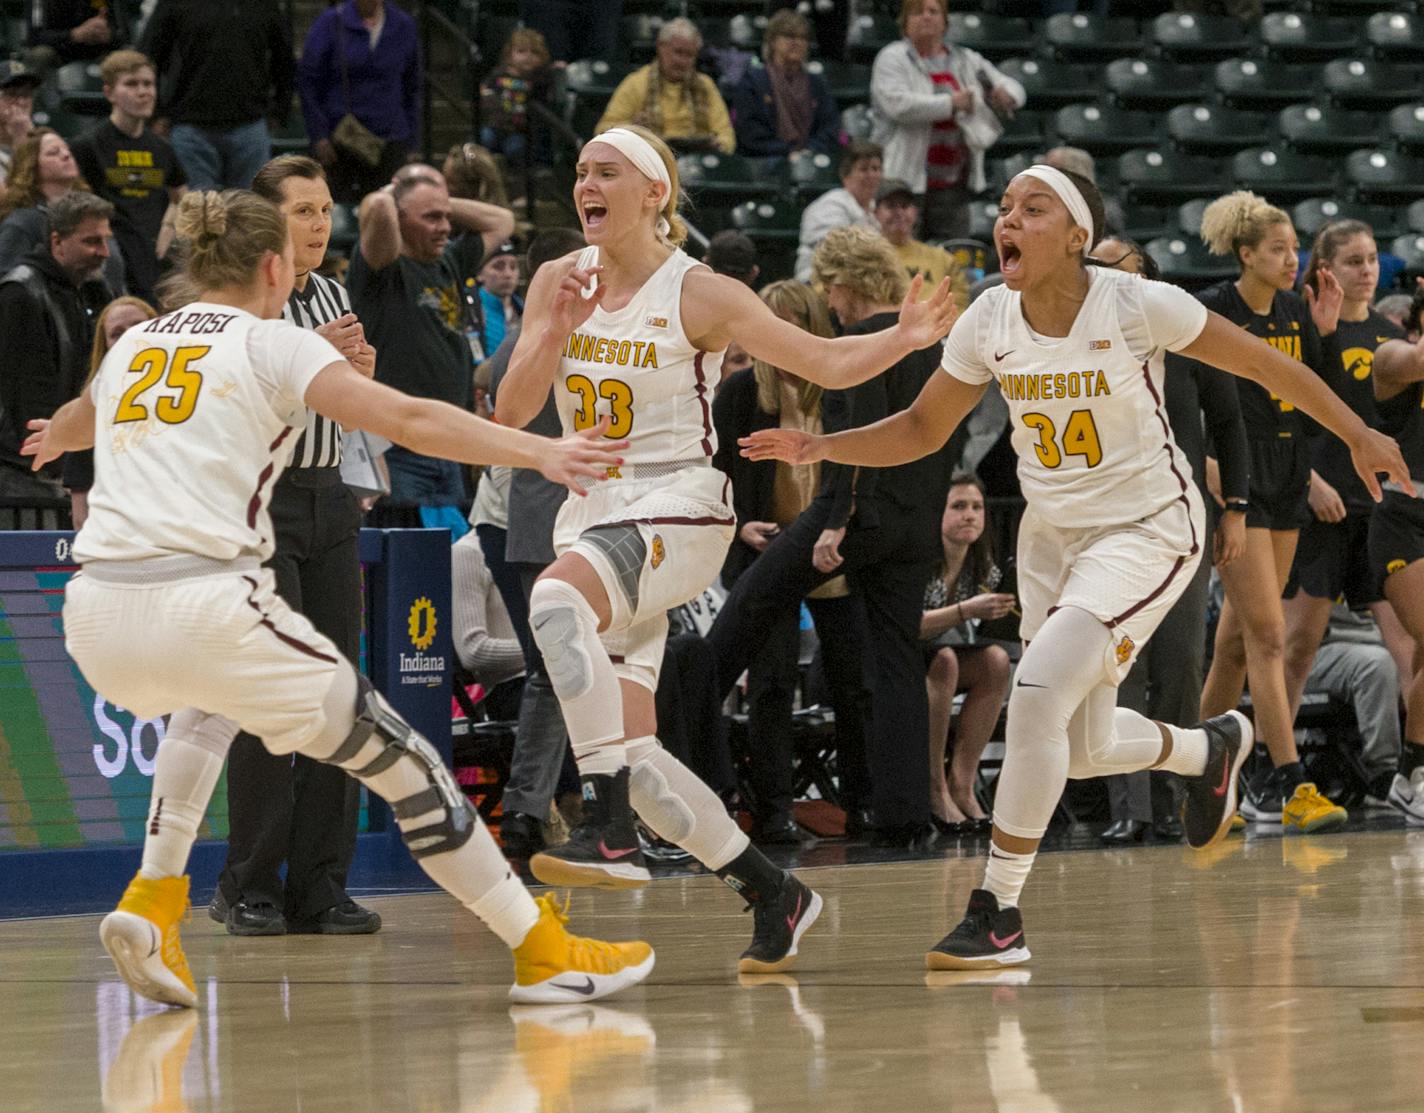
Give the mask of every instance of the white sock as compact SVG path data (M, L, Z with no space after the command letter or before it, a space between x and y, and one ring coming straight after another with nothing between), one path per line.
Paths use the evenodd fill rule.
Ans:
M749 839L728 814L720 798L699 778L676 758L663 749L654 736L646 736L628 742L628 753L632 768L630 776L630 803L640 818L661 837L685 849L709 870L716 871L730 863L748 847Z
M152 793L140 875L151 880L184 875L187 861L237 727L228 720L189 710L175 713L156 755Z
M1036 853L1022 854L1013 853L991 844L983 887L997 898L1000 908L1014 907L1018 905L1020 895L1036 858Z
M1190 729L1163 723L1173 742L1171 753L1167 759L1154 767L1185 776L1200 776L1205 769L1209 743L1206 731L1200 728Z
M544 658L546 671L558 699L580 774L613 774L628 763L623 740L623 707L620 685L607 651L598 637L598 617L582 594L570 584L557 579L539 579L530 596L530 628Z
M484 895L466 905L479 918L512 950L520 945L539 918L538 907L518 877L507 871L506 876L489 889Z

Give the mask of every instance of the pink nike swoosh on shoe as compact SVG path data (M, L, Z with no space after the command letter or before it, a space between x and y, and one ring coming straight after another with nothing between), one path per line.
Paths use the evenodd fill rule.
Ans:
M1022 929L1021 929L1006 939L1000 939L995 933L991 931L988 937L991 944L996 948L1001 950L1007 948L1023 935Z
M1224 796L1227 790L1232 763L1229 753L1224 764L1223 777L1221 783L1213 791L1214 795L1219 797Z
M600 840L598 848L601 854L607 859L614 860L628 856L637 852L639 848L635 846L630 848L615 851L607 847L604 841Z
M794 932L795 928L800 916L802 904L802 896L798 893L798 902L796 908L792 914L786 918L787 927Z

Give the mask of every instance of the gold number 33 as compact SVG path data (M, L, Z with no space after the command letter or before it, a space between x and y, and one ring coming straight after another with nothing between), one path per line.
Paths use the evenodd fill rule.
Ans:
M566 387L579 398L580 407L574 414L574 425L577 432L591 428L599 422L596 410L598 399L602 397L610 403L610 425L604 436L614 439L626 437L630 431L633 421L633 393L629 384L617 379L604 379L597 386L586 376L579 374L567 376Z
M187 421L193 414L203 382L203 375L190 365L210 352L208 345L177 348L172 354L161 348L151 348L141 351L129 366L128 373L141 376L123 393L114 417L115 424L148 420L149 402L139 400L162 380L165 386L179 391L176 397L164 393L151 403L153 414L164 423L177 424Z

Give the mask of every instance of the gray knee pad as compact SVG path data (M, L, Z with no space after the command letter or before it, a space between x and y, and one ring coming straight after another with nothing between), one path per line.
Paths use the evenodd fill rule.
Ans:
M691 837L696 827L696 815L684 800L671 789L664 774L647 761L634 766L630 773L630 802L640 818L663 839L680 845Z
M587 601L572 585L557 579L541 579L535 584L530 597L530 628L542 654L547 675L556 695L563 701L575 700L588 693L593 684L592 665L584 642L597 639L597 619ZM580 630L580 622L591 627L589 631Z
M388 801L398 822L436 811L443 813L437 822L411 830L402 829L402 839L416 859L457 850L473 836L479 820L449 769L431 743L409 725L363 675L359 677L358 714L350 734L328 761L345 769L360 781L376 777L407 757L428 782L429 787L403 799ZM373 737L383 747L374 759L357 768L348 765Z
M617 576L619 585L628 603L630 613L636 612L639 599L639 586L642 569L647 557L647 547L640 530L634 525L623 524L591 527L580 535L580 540L589 543L603 553Z

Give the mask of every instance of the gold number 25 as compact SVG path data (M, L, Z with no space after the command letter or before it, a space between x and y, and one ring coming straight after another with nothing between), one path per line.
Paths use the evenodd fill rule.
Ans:
M177 424L187 421L193 414L203 382L203 375L190 365L210 352L209 346L180 347L171 354L162 348L148 348L137 354L127 372L141 376L123 393L114 417L115 424L148 420L150 403L139 399L163 380L165 386L179 391L176 397L163 394L152 402L153 413L161 421L168 424Z

